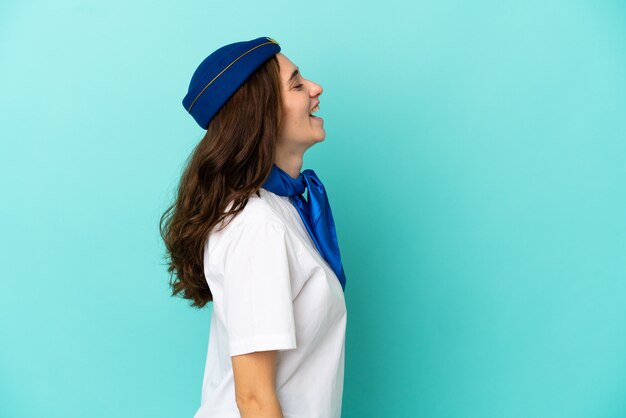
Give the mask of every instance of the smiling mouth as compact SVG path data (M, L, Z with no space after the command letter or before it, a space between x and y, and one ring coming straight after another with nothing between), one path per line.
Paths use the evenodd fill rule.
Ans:
M313 116L314 117L313 113L314 113L319 110L319 104L320 103L316 104L317 105L313 107L310 111L309 116Z

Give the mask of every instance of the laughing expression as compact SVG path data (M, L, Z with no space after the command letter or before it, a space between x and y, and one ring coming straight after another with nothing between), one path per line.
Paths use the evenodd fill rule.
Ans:
M278 53L277 57L280 67L283 109L283 121L278 142L294 150L305 150L315 144L324 140L325 132L322 118L312 114L317 112L320 107L320 97L324 89L318 84L303 77L298 67L294 64L282 53Z

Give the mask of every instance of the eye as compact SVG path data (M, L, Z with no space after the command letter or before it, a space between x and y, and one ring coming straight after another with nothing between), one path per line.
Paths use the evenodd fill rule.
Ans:
M302 86L304 85L301 84L296 85L294 88L296 88L298 90L302 90Z

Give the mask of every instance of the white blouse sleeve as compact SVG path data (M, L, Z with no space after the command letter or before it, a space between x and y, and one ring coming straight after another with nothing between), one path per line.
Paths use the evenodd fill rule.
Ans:
M285 227L275 222L260 220L253 220L238 226L230 240L224 254L224 310L229 342L230 355L234 356L251 352L269 350L284 350L297 348L293 308L290 269Z

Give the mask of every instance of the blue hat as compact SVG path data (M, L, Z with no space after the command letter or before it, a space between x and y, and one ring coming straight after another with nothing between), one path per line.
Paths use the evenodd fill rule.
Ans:
M220 47L203 60L195 71L191 79L187 93L182 101L183 106L203 129L207 129L209 124L213 117L254 71L270 58L281 50L277 41L268 37L260 37L252 40L233 43Z

